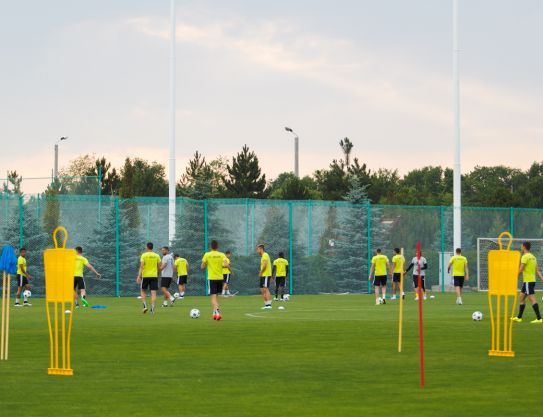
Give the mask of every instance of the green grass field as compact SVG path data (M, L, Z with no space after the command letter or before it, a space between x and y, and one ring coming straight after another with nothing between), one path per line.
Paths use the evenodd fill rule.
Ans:
M373 297L365 295L329 296L296 296L285 305L286 310L262 311L259 297L236 297L222 300L223 321L211 321L208 298L188 297L173 308L159 309L155 315L142 315L139 299L89 298L91 302L108 305L106 310L79 309L75 312L72 342L74 377L55 377L46 375L49 356L48 336L43 300L34 299L32 308L11 309L10 360L0 364L1 385L0 416L242 416L469 416L516 416L534 414L543 402L540 389L543 328L525 322L514 326L514 343L517 358L488 358L490 331L485 294L466 294L464 306L455 306L453 295L437 294L436 299L425 302L426 389L419 389L418 329L416 305L411 296L406 299L404 352L397 353L398 301L390 301L386 306L375 306ZM480 309L485 316L483 322L473 322L470 315ZM202 311L202 318L190 319L189 310L195 307ZM534 311L527 307L526 318L532 320Z

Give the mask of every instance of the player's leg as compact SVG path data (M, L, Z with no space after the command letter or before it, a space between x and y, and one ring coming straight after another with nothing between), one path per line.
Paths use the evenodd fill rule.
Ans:
M22 291L23 285L23 281L24 277L21 275L17 275L17 290L15 300L15 307L19 307L21 306L20 301L20 296Z
M170 302L170 306L174 306L173 305L175 301L175 298L170 294L169 289L172 279L170 278L161 278L161 289L164 299L162 306L162 307L166 307L168 306L168 302Z
M522 321L522 317L524 313L525 307L525 302L527 295L527 287L526 283L523 283L519 297L519 311L517 316L512 318L513 321L520 322Z
M413 275L413 283L415 294L415 301L417 301L419 300L420 290L418 284L418 277L415 275Z
M77 291L77 277L74 277L74 302L75 308L77 308L79 307L79 303L78 301L79 299Z
M82 277L78 279L78 285L80 292L80 296L81 302L84 307L89 307L89 303L87 302L86 295L86 284L83 277Z
M279 287L279 300L283 300L284 298L284 292L286 284L286 277L279 277L281 278L277 278Z
M264 302L264 306L263 309L271 309L272 307L272 300L271 295L269 289L270 281L270 277L261 277L260 280L260 287L261 293L263 297Z
M156 302L157 298L158 286L158 279L153 279L154 283L154 286L151 282L151 313L154 314L155 312Z
M461 305L463 304L462 297L462 290L464 283L464 277L454 277L454 284L456 295L456 303L457 305Z
M536 320L534 320L530 323L535 324L539 324L543 323L540 312L539 308L535 295L535 282L531 282L529 283L528 284L528 294L527 296L532 305L532 307L536 316Z
M274 300L277 301L280 299L279 296L280 282L279 278L276 277L275 282L275 295Z
M180 298L183 299L185 295L187 279L187 276L179 276L177 281L179 293Z
M28 297L27 297L25 292L23 290L23 306L27 306L28 307L33 305L29 302ZM26 283L24 286L25 290L26 290L30 291L31 287L28 282L27 280Z
M376 305L380 305L379 296L379 285L378 281L376 277L374 277L373 282L375 297L375 303Z
M147 278L142 278L142 280L140 286L140 293L141 299L143 306L143 314L147 313L148 309L146 300L147 296L146 292L149 285L149 279Z
M218 297L218 295L221 290L223 286L223 280L209 280L209 287L211 303L213 310L213 320L217 320L217 321L221 320L222 316L220 311L220 307Z
M422 276L421 279L422 292L423 300L426 300L427 297L426 296L425 279L425 276Z
M382 300L383 304L386 304L386 298L387 282L387 278L386 276L381 278L381 282Z

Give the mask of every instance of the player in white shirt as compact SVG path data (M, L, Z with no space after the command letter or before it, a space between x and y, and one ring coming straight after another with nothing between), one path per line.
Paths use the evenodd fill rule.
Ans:
M415 301L419 300L418 282L419 272L419 266L420 268L421 284L422 290L423 300L427 299L426 295L425 282L425 276L428 265L426 258L422 256L422 251L419 260L416 256L412 258L411 262L408 268L406 269L405 273L409 272L413 267L413 283L415 290L416 294Z
M164 298L163 302L162 307L168 307L168 302L169 300L170 306L174 306L175 298L169 293L169 288L172 282L174 273L174 260L172 255L170 252L169 247L165 246L166 247L162 247L162 252L163 256L161 264L159 268L161 272L161 288Z

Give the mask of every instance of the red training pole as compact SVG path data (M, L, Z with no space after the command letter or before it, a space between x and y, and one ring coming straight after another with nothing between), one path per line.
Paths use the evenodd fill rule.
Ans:
M417 244L416 251L418 274L418 294L419 316L419 335L420 357L420 384L421 388L424 388L424 348L423 325L423 312L422 281L420 261L421 255L421 245L420 240Z

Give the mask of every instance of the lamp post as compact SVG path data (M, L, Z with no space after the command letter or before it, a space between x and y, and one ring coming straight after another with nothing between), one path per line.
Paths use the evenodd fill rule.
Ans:
M299 178L299 138L297 134L291 128L287 127L285 127L285 131L292 133L294 136L294 172L295 176Z
M58 178L58 147L60 142L63 141L67 140L68 139L67 135L66 137L63 136L55 143L54 148L54 169L53 174L55 179Z
M453 102L454 124L454 159L453 182L453 250L461 247L461 137L460 114L460 90L459 67L459 44L458 21L458 0L453 0Z

